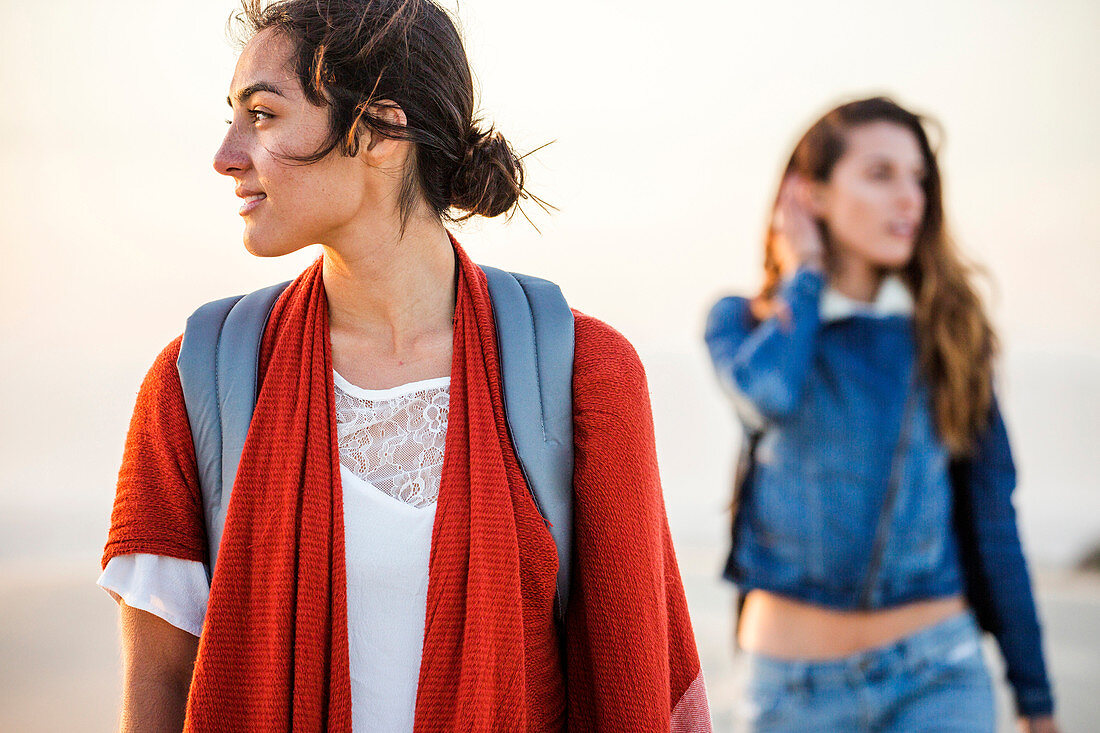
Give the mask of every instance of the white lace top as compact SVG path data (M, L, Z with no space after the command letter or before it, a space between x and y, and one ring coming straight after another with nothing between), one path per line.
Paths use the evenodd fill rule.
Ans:
M418 382L388 390L362 390L334 372L336 418L341 465L379 490L409 505L420 508L435 503L439 490L449 404L449 377Z
M354 386L334 371L336 416L344 509L348 604L348 621L353 731L412 731L424 629L431 536L441 479L449 403L449 377L418 381L386 390L367 390ZM209 590L203 564L166 557L138 554L113 557L97 583L130 606L145 610L196 636L201 633Z

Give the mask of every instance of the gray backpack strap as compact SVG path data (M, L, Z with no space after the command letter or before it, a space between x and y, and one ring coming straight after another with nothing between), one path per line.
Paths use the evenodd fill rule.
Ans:
M256 400L260 343L272 306L289 282L264 288L248 295L222 299L202 306L188 319L177 363L195 450L207 535L209 558L207 574L212 577L223 530L230 496Z
M569 594L572 540L573 456L572 383L574 332L573 316L557 285L545 280L482 266L487 275L498 338L507 423L518 460L534 500L555 541L559 564L557 579L558 614L564 616ZM188 320L177 363L196 452L209 547L208 573L212 576L225 523L226 510L256 401L259 348L271 308L288 283L283 283L243 296L214 301L198 309Z
M573 439L572 382L575 338L573 315L557 285L543 279L505 272L492 267L480 266L487 276L498 339L506 419L518 460L534 500L555 541L559 564L557 576L557 611L563 617L569 600L573 514Z

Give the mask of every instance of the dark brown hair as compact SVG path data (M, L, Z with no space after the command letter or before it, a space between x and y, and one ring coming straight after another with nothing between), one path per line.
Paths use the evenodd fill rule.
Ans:
M975 266L965 263L947 232L942 197L942 184L936 157L924 128L928 120L905 109L886 97L876 97L843 104L829 112L809 129L796 146L785 171L784 179L793 174L818 182L828 182L836 164L845 153L848 132L858 126L883 120L904 127L915 135L925 160L926 174L922 184L926 205L912 256L901 272L915 298L914 326L918 350L918 366L931 388L938 434L956 457L971 452L976 435L985 427L992 400L992 372L997 340L979 297L970 282ZM772 312L782 279L776 243L778 232L772 227L766 236L763 286L752 307L759 316ZM828 266L831 246L827 229L819 220Z
M447 12L429 0L242 0L242 9L229 19L238 26L237 38L243 42L269 28L285 35L297 50L291 62L306 97L312 104L328 108L330 124L328 137L314 153L294 159L302 163L316 162L336 150L347 156L357 155L363 130L414 143L398 200L402 221L407 221L420 194L439 217L460 221L476 214L491 217L510 211L526 194L522 162L502 135L473 117L475 104L471 71L458 30ZM403 126L389 123L377 114L384 99L402 108L408 123Z

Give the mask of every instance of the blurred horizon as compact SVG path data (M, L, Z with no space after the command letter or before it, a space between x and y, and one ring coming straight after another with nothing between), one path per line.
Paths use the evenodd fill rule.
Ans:
M1100 5L1082 0L1047 3L934 0L916 9L872 2L680 3L672 14L665 4L567 1L548 7L481 0L457 6L484 114L521 152L555 141L527 159L531 190L560 209L551 216L527 206L540 234L519 216L458 226L455 233L476 260L551 278L561 285L572 305L612 324L635 343L649 370L666 494L677 540L720 546L734 422L706 363L700 335L707 307L722 293L752 290L759 281L763 225L782 165L805 127L838 101L881 92L939 120L944 130L940 156L949 222L964 252L990 272L981 284L1005 348L998 374L1021 477L1017 500L1025 542L1035 562L1066 567L1100 537L1100 486L1091 444L1100 411L1100 266L1100 135L1099 49ZM0 272L0 467L0 564L17 556L94 555L104 536L125 429L140 377L198 304L295 275L316 253L262 261L244 253L232 182L215 174L209 162L224 132L224 99L237 52L223 33L234 2L181 6L128 0L96 6L65 0L42 4L4 0L0 7L0 87L15 102L0 109L0 231L5 263Z

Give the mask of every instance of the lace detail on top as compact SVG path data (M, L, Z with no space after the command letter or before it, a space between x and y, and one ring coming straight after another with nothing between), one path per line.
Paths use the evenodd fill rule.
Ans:
M441 479L449 405L449 377L418 381L386 390L367 390L354 386L334 371L336 420L341 465L379 490L398 500L417 508L429 506L437 500Z

